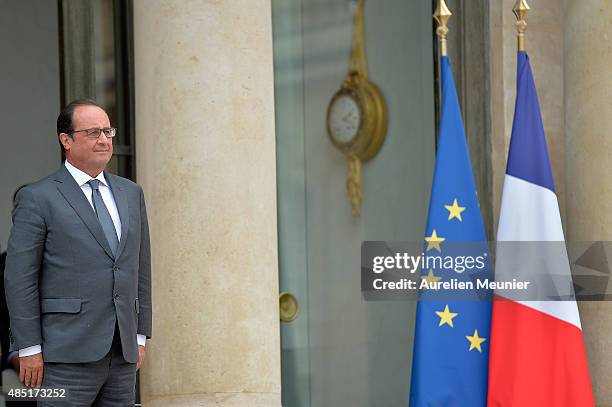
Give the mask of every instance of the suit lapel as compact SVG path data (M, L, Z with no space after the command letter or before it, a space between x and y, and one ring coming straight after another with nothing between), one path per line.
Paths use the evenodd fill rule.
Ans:
M129 227L129 208L126 193L121 186L114 175L104 170L104 175L112 191L115 202L117 206L121 223L121 237L115 258L119 258L126 244Z
M115 259L111 250L98 219L92 207L88 201L80 187L64 166L56 173L55 180L59 182L57 187L60 192L72 207L87 227L97 241L105 251L110 258Z

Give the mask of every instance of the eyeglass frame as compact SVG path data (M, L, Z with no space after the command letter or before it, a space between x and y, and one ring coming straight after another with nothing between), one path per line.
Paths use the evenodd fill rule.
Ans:
M103 132L107 138L111 139L116 136L117 132L117 128L112 127L108 127L106 128L93 128L77 130L74 130L68 133L67 134L71 135L78 132L89 132L85 135L88 139L95 140L93 139L98 140L100 136ZM99 134L97 136L93 137L94 132L96 132ZM111 132L113 133L110 137L107 132Z

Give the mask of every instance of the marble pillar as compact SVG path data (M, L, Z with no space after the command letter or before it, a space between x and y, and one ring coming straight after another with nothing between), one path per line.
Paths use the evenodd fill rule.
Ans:
M612 11L607 0L585 0L580 2L565 1L564 8L565 32L564 37L566 155L567 192L567 222L568 240L578 241L591 240L612 240L612 182L610 178L612 159L612 116L610 112L612 101L612 78L609 73L612 62L612 49L609 38L612 34ZM580 308L585 342L595 398L598 406L612 406L612 303L606 302L582 302Z
M137 179L145 191L152 239L153 283L153 338L148 342L145 364L141 372L141 390L144 406L280 406L280 350L279 337L276 191L273 62L270 0L134 0L134 28Z

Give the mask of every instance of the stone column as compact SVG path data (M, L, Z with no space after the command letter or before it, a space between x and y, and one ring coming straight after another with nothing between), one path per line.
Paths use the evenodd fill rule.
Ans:
M141 373L141 389L144 406L280 406L280 350L279 337L273 64L270 0L197 1L193 0L134 0L134 28L137 180L144 188L152 237L153 269L153 338L148 342L145 365Z
M63 107L73 100L84 98L91 98L95 99L96 95L94 32L94 7L91 0L63 0L59 3L61 16L60 35L61 43L62 73L61 106Z
M585 0L579 2L565 1L565 80L566 142L567 222L568 240L612 240L612 183L609 176L612 164L612 117L610 113L612 78L609 74L612 58L608 36L612 35L612 10L606 0ZM593 388L598 406L612 406L612 352L612 304L608 302L585 302L580 304L581 317Z

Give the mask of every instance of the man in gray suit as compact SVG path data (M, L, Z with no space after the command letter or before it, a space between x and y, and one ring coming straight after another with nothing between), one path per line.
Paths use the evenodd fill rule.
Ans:
M135 373L144 360L146 339L151 337L152 321L150 243L143 191L139 185L103 170L111 159L113 149L112 140L116 133L103 109L90 99L71 102L60 114L57 121L58 139L67 159L57 172L20 190L16 198L5 270L5 287L11 323L11 350L18 350L20 359L20 379L26 386L65 389L67 398L42 400L44 405L99 406L134 406Z

